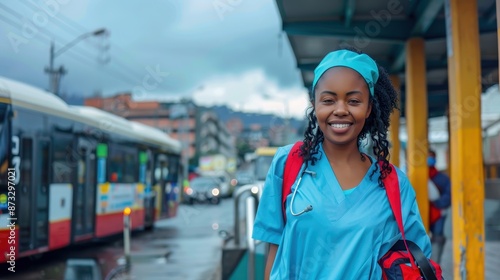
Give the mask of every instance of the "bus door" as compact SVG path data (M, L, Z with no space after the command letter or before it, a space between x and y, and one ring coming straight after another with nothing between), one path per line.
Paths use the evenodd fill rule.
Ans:
M155 185L157 212L157 219L166 217L168 212L168 202L166 192L166 180L169 172L168 165L168 159L166 155L160 154L157 158L155 165L154 175L155 179Z
M20 237L19 252L24 252L48 246L48 213L49 207L48 203L49 179L49 167L50 143L48 138L39 138L34 142L32 138L26 137L20 138L14 135L13 140L14 149L18 144L21 149L20 156L20 177L19 218L18 218Z
M96 185L96 161L95 146L88 140L80 137L77 144L76 165L76 175L77 179L73 195L72 237L73 242L92 238L94 236L95 220L95 200L97 183Z
M155 198L153 194L152 185L152 179L153 158L151 150L141 151L140 168L140 172L139 181L144 184L145 188L144 208L145 212L145 226L150 229L154 225L155 217Z

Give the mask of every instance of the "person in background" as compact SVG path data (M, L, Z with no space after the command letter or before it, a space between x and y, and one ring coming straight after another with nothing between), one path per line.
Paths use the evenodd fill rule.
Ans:
M447 211L451 204L451 183L449 177L445 174L437 170L435 166L436 164L436 155L435 151L431 150L429 151L427 160L429 171L429 197L430 205L429 209L430 217L429 225L430 225L432 249L433 253L431 258L438 263L440 262L442 253L446 239L444 235L444 226L446 219Z

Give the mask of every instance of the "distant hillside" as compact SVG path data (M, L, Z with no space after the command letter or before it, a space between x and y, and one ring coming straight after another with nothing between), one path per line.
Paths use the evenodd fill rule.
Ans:
M235 111L231 109L226 106L214 106L209 109L213 110L221 121L226 122L231 119L238 118L243 122L245 128L247 128L254 124L258 124L263 127L267 127L271 125L284 125L285 119L276 115L268 114L251 113ZM306 124L306 120L294 119L290 119L290 125L298 130L300 130L304 128Z

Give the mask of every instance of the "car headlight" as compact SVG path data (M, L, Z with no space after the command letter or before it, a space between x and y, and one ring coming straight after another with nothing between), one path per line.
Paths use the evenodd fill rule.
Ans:
M238 184L238 180L237 179L233 179L229 182L231 183L231 187L232 185L233 187L237 185Z
M211 192L213 196L218 196L219 194L219 190L217 188L213 188Z

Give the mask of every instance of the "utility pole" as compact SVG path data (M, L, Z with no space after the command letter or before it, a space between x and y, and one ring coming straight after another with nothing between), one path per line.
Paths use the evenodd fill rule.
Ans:
M60 81L63 75L67 73L66 69L62 65L58 69L54 69L54 59L72 47L77 43L83 40L88 37L94 36L98 36L108 34L107 30L103 28L94 31L82 34L74 39L74 40L65 45L56 51L55 49L54 42L51 42L49 61L49 67L45 67L45 71L49 76L49 91L58 96L59 96L59 91Z
M65 70L64 66L60 66L57 70L55 69L54 68L54 57L55 59L54 50L54 43L52 40L50 50L50 59L49 68L45 68L45 72L48 73L49 77L49 90L56 95L59 96L59 88L60 80L63 75L67 73L66 68Z

